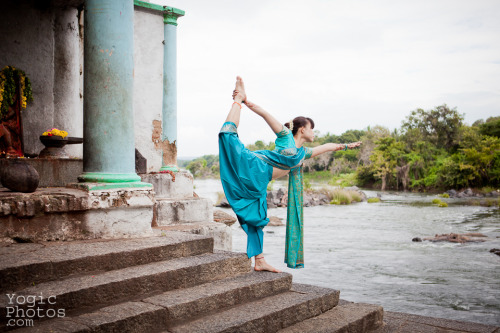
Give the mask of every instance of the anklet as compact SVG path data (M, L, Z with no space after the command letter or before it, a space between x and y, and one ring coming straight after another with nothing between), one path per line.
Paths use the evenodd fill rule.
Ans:
M238 104L240 107L241 110L242 108L241 104L237 102L233 102L233 106L234 104Z

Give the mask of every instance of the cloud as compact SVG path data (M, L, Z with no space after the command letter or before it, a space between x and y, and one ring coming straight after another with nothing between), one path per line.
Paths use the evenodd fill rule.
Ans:
M378 124L392 129L398 127L411 110L418 108L429 109L445 103L465 114L468 122L500 114L500 21L496 16L500 9L500 1L477 1L425 0L416 2L402 1L340 1L312 0L308 2L289 0L226 1L176 0L165 2L156 2L184 9L187 15L178 20L178 89L179 155L200 155L208 152L217 154L217 134L230 107L235 75L242 75L247 85L249 96L283 122L297 115L306 115L315 119L321 132L341 133L349 129L360 129ZM258 139L269 141L275 138L263 120L244 108L240 128L240 136L245 143L251 143ZM196 134L189 128L204 129Z

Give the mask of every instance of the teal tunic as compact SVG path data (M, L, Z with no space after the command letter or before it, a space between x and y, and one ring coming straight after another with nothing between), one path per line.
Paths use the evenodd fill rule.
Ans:
M272 177L273 167L285 170L290 170L287 216L287 238L285 248L285 261L289 267L296 268L303 267L303 261L302 198L302 188L301 165L304 159L310 157L312 153L312 148L296 148L292 133L288 128L284 127L277 135L275 151L251 151L244 147L238 137L236 124L230 122L225 122L219 134L219 154L221 181L227 199L235 213L242 228L247 233L247 254L249 258L263 252L263 228L268 224L267 211L267 186Z

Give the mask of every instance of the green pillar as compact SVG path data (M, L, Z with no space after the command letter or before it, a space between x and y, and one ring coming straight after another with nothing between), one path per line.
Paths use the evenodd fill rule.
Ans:
M184 15L184 11L169 7L165 7L164 16L164 56L163 79L163 89L162 128L162 141L164 142L162 156L162 166L161 170L179 171L177 164L177 18Z
M80 182L101 183L110 183L103 188L152 186L142 182L140 178L135 171L135 147L133 101L133 72L134 2L125 0L85 0L84 27L84 145L84 173L78 177Z

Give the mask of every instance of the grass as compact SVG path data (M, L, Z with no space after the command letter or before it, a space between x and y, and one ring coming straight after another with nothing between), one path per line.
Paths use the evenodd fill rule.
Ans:
M369 203L377 203L381 201L381 199L377 197L371 197L373 198L368 198L367 201Z
M449 198L450 197L448 193L445 193L438 195L443 198Z
M358 192L353 190L337 189L324 189L325 193L328 195L331 204L339 205L346 204L350 204L353 202L361 202L362 200L361 196Z

